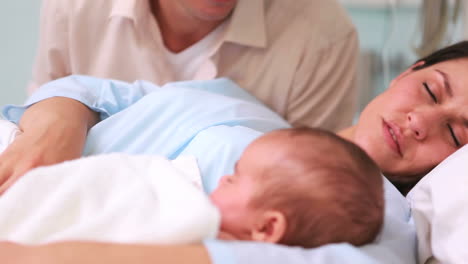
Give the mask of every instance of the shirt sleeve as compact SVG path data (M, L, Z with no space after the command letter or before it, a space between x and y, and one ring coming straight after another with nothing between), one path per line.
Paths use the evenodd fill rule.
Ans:
M36 56L33 68L33 76L28 87L28 93L30 94L37 89L43 84L49 81L57 79L71 74L69 56L68 29L69 19L67 7L73 1L53 0L43 0L41 11L38 47L36 51Z
M312 50L306 49L295 75L292 87L287 114L288 112L287 120L294 126L305 126L320 127L334 131L338 131L351 125L353 117L357 108L357 90L355 78L356 65L359 52L357 34L354 28L347 34L343 34L340 38L330 41L330 45L322 48ZM310 40L308 46L314 47L314 40Z
M92 110L99 113L101 121L125 109L133 104L147 94L160 87L143 81L138 81L132 84L120 81L96 78L85 76L74 75L52 81L41 86L37 91L32 94L23 106L8 105L3 108L3 114L6 119L13 122L18 123L26 109L37 102L53 97L66 97L81 102Z

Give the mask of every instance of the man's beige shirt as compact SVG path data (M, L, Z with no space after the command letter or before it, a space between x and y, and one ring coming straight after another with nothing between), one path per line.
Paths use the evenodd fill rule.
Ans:
M281 115L295 126L316 126L336 131L351 124L356 107L355 69L358 52L358 44L356 31L345 11L335 0L239 0L238 5L229 19L222 43L215 53L205 58L196 75L203 79L212 79L218 77L229 77ZM156 20L152 14L148 0L43 0L39 45L31 84L28 90L32 91L45 82L72 74L78 74L122 80L130 82L138 79L147 80L159 85L177 80L173 69L169 68L163 53L164 46Z

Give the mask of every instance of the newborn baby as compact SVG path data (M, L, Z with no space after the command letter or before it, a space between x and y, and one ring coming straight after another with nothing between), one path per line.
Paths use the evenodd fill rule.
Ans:
M359 147L331 133L316 129L298 128L279 130L265 134L250 144L236 164L233 174L222 177L217 188L207 197L201 189L198 169L193 159L170 161L162 157L115 154L90 157L32 170L20 179L0 198L0 239L34 244L62 240L88 240L124 242L171 243L190 243L217 236L224 239L251 240L307 247L315 247L328 243L347 242L356 245L361 245L372 241L378 233L383 221L383 188L382 177L376 165Z
M236 239L261 241L306 247L315 247L328 243L347 242L356 245L362 245L372 241L380 230L383 220L383 181L379 170L373 161L356 145L339 137L332 133L317 129L303 128L295 128L274 131L264 135L249 145L237 163L233 174L224 176L221 180L218 187L209 197L222 213L221 231L229 233Z

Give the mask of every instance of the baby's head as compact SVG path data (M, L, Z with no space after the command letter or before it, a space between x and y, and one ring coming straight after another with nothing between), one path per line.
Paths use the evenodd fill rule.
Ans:
M234 174L224 176L210 197L221 213L221 231L238 240L251 240L307 247L315 247L328 243L348 242L354 245L360 245L373 241L380 229L383 222L383 186L382 177L378 168L365 152L356 145L339 137L332 133L317 129L303 128L279 130L265 134L249 145L236 164Z

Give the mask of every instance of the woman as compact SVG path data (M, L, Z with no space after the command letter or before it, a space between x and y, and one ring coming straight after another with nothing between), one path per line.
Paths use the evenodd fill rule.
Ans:
M373 157L387 177L398 182L416 182L422 175L460 147L466 143L468 130L468 87L462 85L468 81L464 68L468 66L468 42L462 42L439 51L421 60L392 81L388 90L372 101L364 111L357 125L343 131L339 134L357 143ZM220 259L210 241L204 245L162 246L123 245L70 242L29 248L10 244L2 244L0 257L14 263L29 263L31 257L37 263L39 257L41 263L74 263L106 263L121 261L118 263L224 263L238 258L242 259L242 254L252 254L248 247L234 244L236 254ZM36 104L28 110L21 121L24 134L1 157L3 161L13 160L21 158L21 148L33 140L35 130L44 133L40 123L36 128L31 124L35 115L46 116L48 120L60 120L77 139L73 142L65 141L59 147L71 147L64 157L78 157L81 152L87 128L96 122L97 117L87 108L76 102L73 113L48 113L46 103L69 104L74 102L64 98L53 98ZM319 251L302 251L290 249L276 248L273 255L264 254L267 261L281 261L290 257L296 259L294 263L312 263ZM353 254L353 259L360 263L376 263L369 260L372 256L361 253L357 248L347 252ZM20 169L8 168L15 173L2 173L10 177L11 182L22 170L26 170L36 163L21 162ZM333 254L335 246L331 246L326 254L330 263L340 263L340 259ZM65 159L55 154L47 159L38 159L43 163L52 163ZM398 256L391 260L387 255L384 259L375 258L374 260L391 263L402 261ZM76 113L81 117L81 123L77 124L60 118L72 118ZM231 245L218 244L214 247L227 247ZM262 249L268 249L269 245L265 245ZM3 166L9 162L1 162Z
M398 76L391 82L388 90L370 102L361 115L357 125L341 132L341 135L355 142L367 151L378 163L387 178L391 179L393 183L415 184L418 180L450 154L468 142L468 90L466 86L468 79L466 72L468 60L463 58L468 57L468 42L464 41L436 52L420 60L409 69Z

